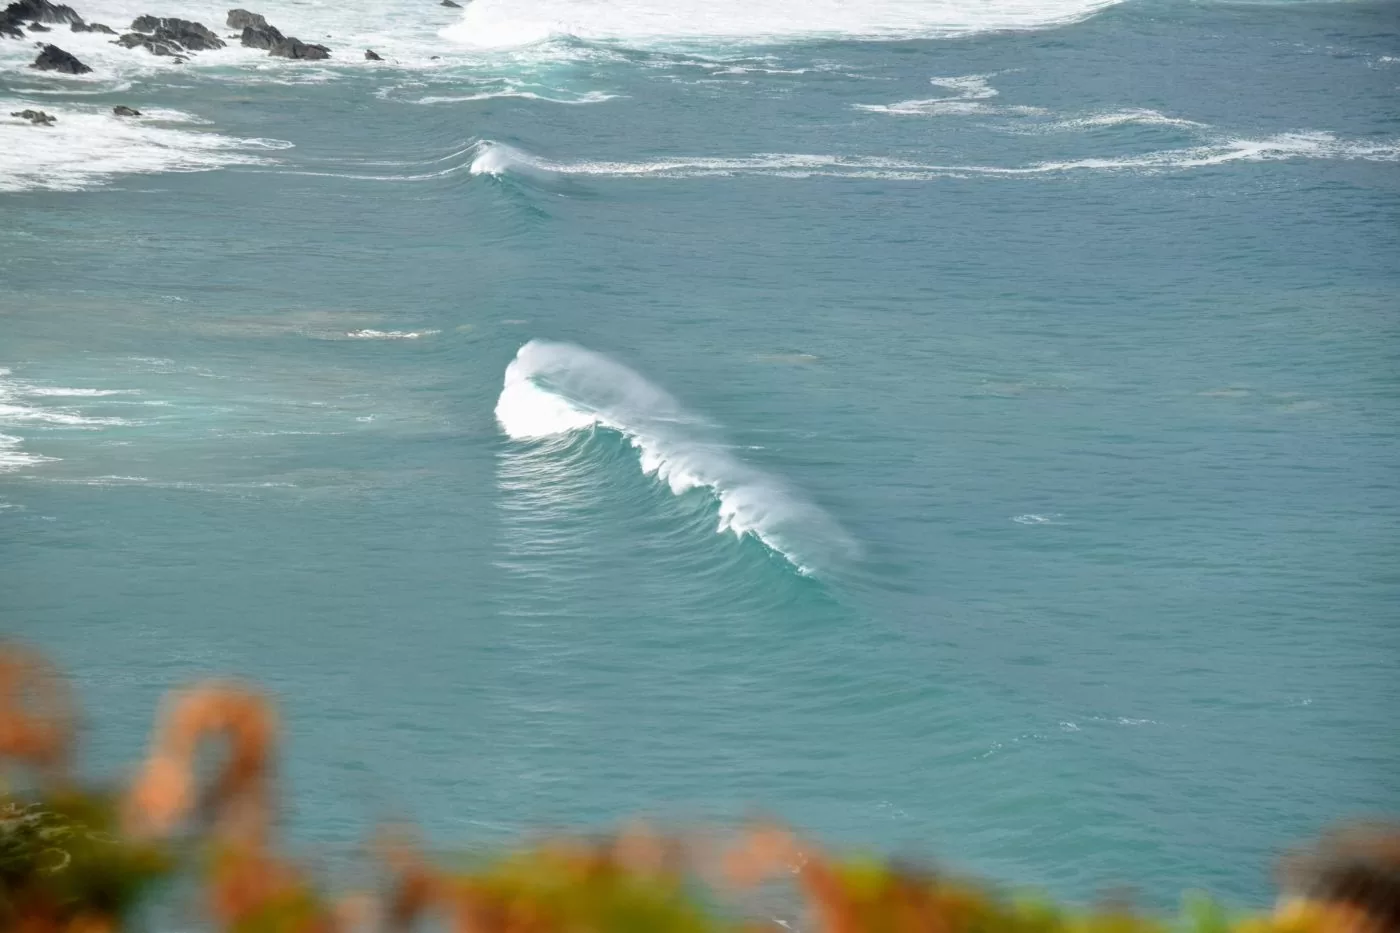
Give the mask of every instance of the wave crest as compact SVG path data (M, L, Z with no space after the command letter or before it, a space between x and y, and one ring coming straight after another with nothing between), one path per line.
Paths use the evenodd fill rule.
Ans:
M624 436L639 453L641 471L665 483L676 496L698 488L711 491L718 503L718 531L753 536L806 574L855 555L854 543L830 516L770 475L735 458L712 425L686 410L670 395L634 371L602 355L574 345L534 340L524 345L507 368L494 414L503 431L513 440L531 442L596 428L612 430Z

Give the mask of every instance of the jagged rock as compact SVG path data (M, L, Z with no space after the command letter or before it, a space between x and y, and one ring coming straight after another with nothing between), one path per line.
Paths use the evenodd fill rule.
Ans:
M462 5L454 0L441 0L440 6L452 8L462 8Z
M52 32L51 28L37 22L33 22L28 26L30 33L43 32Z
M382 57L372 50L365 50L364 56L366 61L383 61Z
M293 59L318 60L329 58L330 53L329 48L320 44L305 43L294 37L287 37L273 46L269 51L269 55Z
M158 41L152 37L138 33L125 33L114 42L126 48L144 48L153 55L162 56L174 56L182 49L176 44Z
M133 108L122 105L113 106L113 113L118 116L137 117L141 116L140 111Z
M43 45L42 50L30 67L47 71L54 71L74 75L88 73L93 70L84 64L71 54L52 44Z
M0 37L18 39L22 39L26 36L20 27L4 21L0 21Z
M136 33L148 34L156 42L192 51L197 51L223 48L225 44L214 32L200 23L176 18L159 18L147 15L139 17L132 23L131 30Z
M22 111L9 113L11 117L17 117L29 121L32 125L41 126L49 126L56 122L56 118L42 111L26 109Z
M18 28L26 22L34 22L50 24L75 23L83 23L82 17L71 7L61 4L52 3L47 0L16 0L0 12L0 27Z
M241 44L245 47L265 49L273 56L295 59L317 60L329 58L330 49L322 45L303 42L297 38L284 36L276 27L269 25L249 25L244 27L241 38Z
M246 47L268 50L272 49L277 43L285 41L285 38L281 32L271 25L261 26L250 26L244 27L241 37L241 44Z
M98 23L73 23L70 28L72 32L78 33L78 32L101 33L112 35L117 35L117 31L106 25Z
M230 28L240 30L249 26L267 28L269 24L264 16L242 9L232 9L228 11L226 24Z

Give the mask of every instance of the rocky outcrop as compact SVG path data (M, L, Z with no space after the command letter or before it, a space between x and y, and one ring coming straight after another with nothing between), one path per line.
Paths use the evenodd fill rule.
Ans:
M462 8L462 5L454 0L441 0L440 6L452 8Z
M52 44L43 45L42 50L30 67L42 70L74 75L88 73L93 70L71 54Z
M33 22L29 24L29 29L30 33L35 33L52 32L51 28L38 22Z
M32 125L39 126L49 126L56 122L56 118L42 111L28 109L18 112L11 112L9 116L20 118L29 121Z
M365 60L370 61L383 61L382 57L373 51L366 49L364 55Z
M15 39L23 39L25 35L22 29L17 25L9 23L4 21L0 21L0 37Z
M241 44L245 47L267 50L272 49L277 43L285 41L283 34L273 26L267 25L260 26L251 25L244 27L241 37Z
M270 49L269 54L273 56L284 57L292 59L318 60L327 59L330 55L330 49L322 45L311 43L305 43L293 37L288 37Z
M229 28L240 30L250 26L261 28L267 28L269 24L263 15L240 9L232 9L228 11L226 24Z
M122 105L113 106L113 115L129 117L137 117L141 116L140 111L133 108Z
M98 23L73 23L70 28L72 32L79 32L102 33L112 35L117 35L117 31L106 25Z
M0 12L0 27L7 25L18 28L28 21L46 24L83 23L82 17L71 7L61 4L52 3L47 0L16 0Z
M135 19L130 27L133 33L149 35L153 41L169 46L173 44L181 49L191 51L201 51L222 48L226 45L212 30L197 22L174 18L159 18L147 15Z
M157 41L151 36L133 32L122 35L114 42L126 48L144 48L153 55L164 56L174 56L182 49L176 44Z
M303 42L297 38L284 36L276 27L269 25L262 26L251 25L244 27L240 43L246 47L264 49L272 56L294 59L316 60L325 59L330 56L330 49L322 45Z

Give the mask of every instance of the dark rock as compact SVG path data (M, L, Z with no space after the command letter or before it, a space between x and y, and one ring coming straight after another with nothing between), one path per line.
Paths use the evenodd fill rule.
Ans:
M28 109L18 112L11 112L10 116L27 120L32 124L38 126L49 126L56 122L56 118L42 111Z
M0 27L18 28L26 22L36 22L49 24L76 23L83 23L82 17L71 7L61 4L52 3L47 0L16 0L0 12Z
M113 108L113 113L118 116L137 117L141 116L140 111L123 105L118 105Z
M305 43L294 37L288 37L277 43L269 50L269 55L301 60L319 60L328 58L330 54L329 48L320 44Z
M127 48L144 48L153 55L162 56L173 56L183 50L176 44L159 41L152 37L138 33L125 33L114 42Z
M0 21L0 37L18 39L22 39L26 36L20 27L5 21Z
M248 26L243 29L241 37L241 44L246 47L269 50L279 43L285 41L283 34L273 26Z
M462 5L454 0L441 0L440 6L452 8L462 8Z
M382 57L372 50L365 50L364 56L366 61L383 61Z
M31 33L42 32L51 32L52 29L38 22L33 22L29 24L28 28Z
M78 32L101 33L113 35L117 35L117 31L106 25L98 23L73 23L70 28L72 32L78 33Z
M142 16L133 21L131 28L133 32L148 34L157 42L167 45L172 45L192 51L197 51L223 48L225 44L214 32L200 23L176 18L159 18L152 16Z
M284 36L276 27L269 25L262 26L250 25L244 27L241 38L241 44L246 47L265 49L273 56L295 59L316 60L329 58L330 49L322 45L303 42L297 38Z
M263 15L240 9L233 9L228 11L226 24L230 28L240 30L250 26L262 28L267 28L269 24Z
M47 71L56 71L61 73L74 75L88 73L93 70L81 62L73 55L52 44L43 45L42 50L30 67Z

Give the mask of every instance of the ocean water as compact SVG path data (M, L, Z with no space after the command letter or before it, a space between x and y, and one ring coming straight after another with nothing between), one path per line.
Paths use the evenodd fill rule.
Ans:
M640 812L678 821L773 813L838 844L920 854L1076 899L1128 884L1153 904L1200 886L1241 904L1264 903L1281 848L1335 820L1400 806L1400 571L1400 6L1393 2L1233 2L1222 0L477 0L457 11L426 0L275 0L254 8L288 33L333 47L329 62L281 62L235 47L174 65L85 34L48 36L95 67L80 79L31 72L32 42L0 41L0 630L42 647L75 676L87 711L87 769L109 775L133 764L162 691L205 674L240 673L275 691L286 717L286 822L309 851L345 851L385 816L410 816L445 845L495 845L538 827L603 825ZM76 0L81 15L118 26L147 11L223 25L223 6L194 0ZM58 116L47 130L3 117L26 106Z

